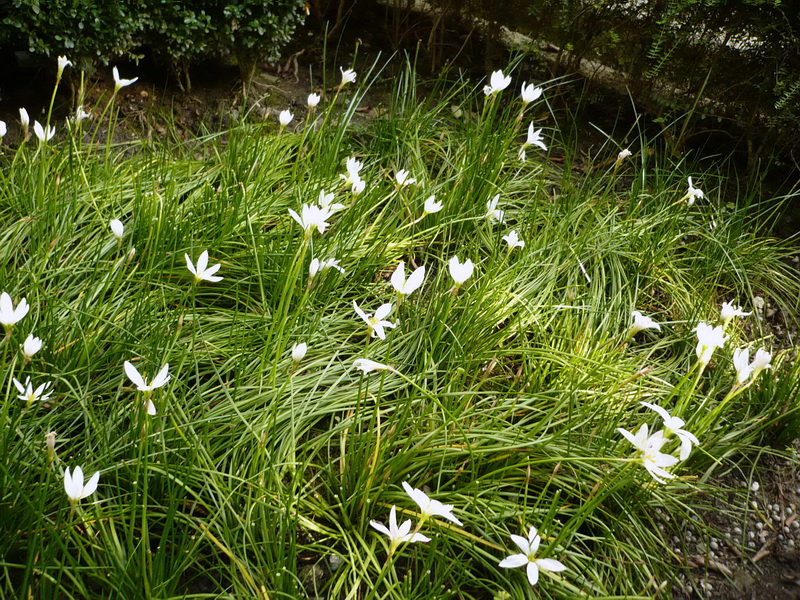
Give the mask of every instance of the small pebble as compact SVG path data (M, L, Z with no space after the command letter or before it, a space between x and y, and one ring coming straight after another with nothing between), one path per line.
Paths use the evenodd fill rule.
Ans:
M756 500L752 500L750 503L750 505L753 509L757 509L758 508L758 504Z
M792 522L792 528L796 529L800 528L800 521L796 520Z
M753 481L751 485L750 484L750 488L752 492L756 492L760 489L760 485L758 481Z
M780 541L784 541L785 538L783 534L779 534L777 537L778 540Z
M749 541L747 544L748 547L751 548L755 548L756 545L754 541Z
M733 530L734 533L737 534L737 535L742 533L742 529L738 526L735 526Z
M764 526L763 522L759 522L755 524L756 529L758 530L762 530Z
M790 515L794 512L792 507L791 506L787 506L784 511L786 515Z

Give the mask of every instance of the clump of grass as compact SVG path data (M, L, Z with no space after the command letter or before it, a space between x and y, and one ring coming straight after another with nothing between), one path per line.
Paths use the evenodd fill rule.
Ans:
M368 122L353 122L371 76L362 76L288 126L245 121L221 136L193 140L190 150L143 143L95 146L74 130L45 144L32 141L7 152L0 190L3 290L32 307L8 332L1 365L7 399L0 410L0 529L6 553L1 568L3 594L43 598L84 597L430 598L647 597L682 564L657 526L706 504L698 497L715 465L764 440L777 424L796 424L796 365L774 348L774 368L735 388L731 352L741 346L772 348L759 314L727 324L727 340L706 366L696 362L694 329L700 321L717 322L721 301L735 299L750 310L756 293L785 308L795 309L799 279L784 265L790 246L748 227L754 199L723 209L717 200L718 167L674 164L646 150L618 160L616 147L581 178L553 166L535 144L518 156L531 116L510 89L485 97L465 82L437 81L426 96L410 69L397 80L386 113ZM662 421L642 400L679 415L700 443L658 483L618 430L659 429ZM519 552L509 536L526 535L533 525L542 537L535 557L559 560L566 571L542 569L535 593L523 573L497 567L502 558ZM62 471L78 465L101 478L93 495L70 502L64 493ZM369 525L387 521L392 507L430 542L391 541ZM427 268L422 286L401 299L388 281L399 262ZM404 482L453 507L457 521L427 517L400 486ZM324 211L328 228L302 230L287 210L309 225L301 205L316 204L323 190L344 208ZM44 402L18 402L12 380L53 381L53 395ZM391 302L385 339L373 338L352 302L370 313ZM196 278L185 266L207 250L221 282ZM628 335L633 309L655 318L662 330ZM456 285L447 264L455 256L475 263L472 275ZM30 331L42 338L45 346L27 361L18 349ZM347 157L357 158L364 189L356 194L344 168ZM684 196L689 174L706 195L689 207ZM343 272L328 266L309 276L310 261L336 259ZM171 380L140 392L167 363ZM147 380L135 385L124 372L126 360ZM353 367L358 358L385 366L368 373ZM560 147L559 131L545 129L544 145ZM443 209L426 215L422 205L433 194ZM675 437L657 448L677 458ZM108 228L113 218L125 227L119 241ZM293 361L291 349L306 342L307 355ZM398 170L407 170L415 185L397 183ZM512 229L525 246L508 247Z

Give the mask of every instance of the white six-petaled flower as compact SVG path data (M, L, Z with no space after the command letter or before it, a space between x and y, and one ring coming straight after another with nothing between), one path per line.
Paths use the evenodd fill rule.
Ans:
M700 443L693 434L683 429L684 421L678 417L673 417L663 408L657 405L646 402L641 402L642 405L656 412L662 417L665 434L666 437L673 433L681 442L681 447L679 455L681 461L686 460L691 452L692 444L697 445Z
M471 260L467 259L464 263L460 262L457 255L450 259L448 265L450 274L457 286L462 285L465 281L471 277L474 271L474 266Z
M502 70L497 70L492 73L490 77L489 85L484 86L483 91L486 96L495 95L507 88L511 81L511 76L504 76Z
M222 280L222 277L213 275L220 269L221 264L217 264L208 268L209 256L208 251L204 250L198 258L196 266L192 263L191 259L188 254L185 254L185 258L188 270L195 276L195 284L202 280L208 281L214 283Z
M23 355L26 360L30 360L32 356L36 354L42 347L43 343L41 339L32 335L34 334L30 334L25 340L23 344Z
M138 80L138 76L132 79L126 79L120 78L118 70L116 66L112 68L112 73L115 84L115 94L122 88L130 85L134 83Z
M0 296L0 323L8 330L28 314L29 307L25 298L22 298L15 309L10 294L3 292Z
M521 96L523 104L526 105L537 100L541 96L543 92L542 88L537 87L533 84L529 84L523 83L521 87Z
M442 210L443 206L441 202L436 202L436 197L437 196L433 195L425 200L423 210L425 214L433 214L438 212Z
M309 277L312 278L316 276L318 272L323 271L329 268L333 268L339 271L340 273L345 274L345 270L340 266L338 259L330 258L322 260L315 258L311 260L309 267Z
M314 230L318 230L321 235L330 224L326 220L332 216L332 210L311 204L307 205L303 205L301 211L302 216L292 209L287 209L294 220L303 228L307 235L311 235Z
M517 247L524 248L525 242L519 238L519 236L515 230L511 230L507 235L501 237L509 245L509 251Z
M383 341L386 336L385 328L395 328L396 324L384 319L391 313L393 307L391 303L382 304L376 311L374 316L370 316L359 307L355 300L353 300L353 305L356 312L367 324L370 329L372 337L377 337Z
M418 181L416 179L409 176L410 174L408 170L402 169L396 172L395 178L397 186L402 187L412 185Z
M39 140L43 143L48 141L52 139L55 134L55 126L49 126L43 127L38 121L34 121L34 133Z
M99 481L100 471L96 472L84 486L84 475L81 467L77 465L71 475L69 466L66 468L64 474L64 489L71 503L75 503L87 497L95 492Z
M419 506L421 514L426 518L434 516L439 516L449 520L459 526L464 524L452 514L453 505L446 505L437 500L429 498L421 489L413 488L405 480L402 484L403 488L412 500Z
M168 373L169 368L169 364L165 363L161 369L152 380L148 383L147 379L143 377L134 365L128 361L124 361L124 367L125 373L138 390L147 393L163 386L170 381L171 377Z
M72 65L72 62L65 56L57 56L57 75L59 78L62 76L64 69L68 66Z
M307 99L307 106L311 109L315 108L319 104L321 99L320 95L315 93L310 93Z
M370 525L378 531L388 536L390 545L389 553L392 554L401 543L408 542L429 542L429 538L419 533L410 534L411 528L411 519L407 520L398 526L396 515L396 507L392 506L390 512L388 528L377 521L371 520Z
M736 373L736 381L737 385L742 385L747 381L752 373L753 369L749 361L749 348L734 349L732 359Z
M124 227L122 223L119 219L114 219L109 222L109 226L114 236L119 240L121 240L124 234Z
M491 223L504 223L504 211L497 208L499 202L500 194L496 194L495 196L487 201L487 212L485 216Z
M5 122L4 121L0 121L0 141L7 133L7 126Z
M342 203L333 203L334 197L334 193L326 193L325 190L321 190L319 195L318 202L321 209L326 210L332 213L339 210L346 208Z
M724 333L723 326L712 327L711 325L701 322L695 329L698 341L696 352L698 360L702 365L707 365L711 358L715 349L724 345L728 338Z
M523 144L522 149L522 153L529 146L534 145L546 151L547 147L543 140L542 133L544 129L535 130L533 123L530 123L527 132L526 140Z
M405 268L404 261L401 260L391 277L391 283L394 289L400 294L405 295L409 295L421 286L424 280L425 272L425 266L418 267L406 280L405 275Z
M352 69L348 69L346 70L340 67L341 75L341 79L340 88L346 84L355 82L357 77L357 73Z
M657 331L661 331L660 325L657 323L650 317L644 315L638 311L632 311L632 316L634 321L628 332L628 338L635 336L639 332L646 329L656 329Z
M303 343L295 343L292 348L291 353L292 358L293 362L298 363L303 360L307 352L307 345L304 341Z
M762 348L760 348L756 353L751 364L753 379L763 370L771 368L771 364L772 354Z
M735 317L745 317L750 315L753 313L743 311L741 307L734 305L732 300L731 302L723 302L720 312L720 316L723 322L723 326L727 326Z
M527 539L521 536L511 534L511 538L520 550L519 554L513 554L502 560L498 565L502 568L511 568L526 567L527 578L531 586L536 585L538 581L540 569L551 572L560 572L564 571L568 568L558 560L547 558L536 558L535 555L539 548L541 540L535 527L531 526L529 530Z
M30 406L34 401L45 401L49 399L53 392L48 389L52 387L52 382L46 382L35 388L31 382L30 377L27 377L24 384L20 382L15 378L11 379L20 394L17 398L24 401Z
M704 199L704 193L701 189L693 187L692 177L688 177L688 190L683 199L687 201L687 205L690 206L698 199Z
M294 116L287 108L286 110L280 111L279 116L279 122L282 128L287 125L293 120Z
M640 428L635 435L622 428L618 428L619 433L635 446L639 454L637 459L646 469L654 479L660 483L664 483L664 479L674 478L674 475L666 471L664 467L670 467L676 464L680 459L668 454L661 453L661 449L667 441L663 429L651 435L648 435L648 427L645 422Z
M391 366L368 359L360 358L354 360L353 367L357 368L365 373L369 373L378 370L382 370L395 371L395 369Z

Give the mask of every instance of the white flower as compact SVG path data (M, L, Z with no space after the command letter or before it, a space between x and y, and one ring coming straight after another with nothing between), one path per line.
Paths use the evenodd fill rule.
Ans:
M529 84L523 83L521 89L521 94L522 102L526 105L537 100L541 96L543 92L542 88L537 87L533 84Z
M734 305L732 300L731 302L723 302L720 313L721 318L725 326L735 317L745 317L751 315L753 312L744 312L741 307Z
M155 405L150 398L147 398L145 402L145 409L148 415L153 416L157 414L157 410Z
M413 501L419 506L421 514L425 517L440 516L460 526L464 525L452 513L453 505L446 505L437 500L431 499L421 490L416 488L412 488L405 480L402 484L403 488Z
M752 374L754 378L763 370L771 368L771 361L772 357L770 353L765 350L760 348L756 353L751 364Z
M651 328L659 331L661 330L660 325L651 318L643 315L638 311L632 311L634 322L631 326L628 333L628 337L633 337L640 331Z
M307 99L307 106L312 109L316 107L319 103L321 99L320 95L315 93L310 93Z
M42 340L38 337L34 337L33 334L29 334L23 344L23 354L25 359L29 360L34 355L42 348L43 344Z
M664 435L664 431L659 431L649 436L646 422L640 428L635 436L623 428L618 428L619 432L631 443L636 447L640 454L638 459L656 481L663 484L665 479L675 477L663 468L672 466L680 460L676 457L661 453L661 449L668 439Z
M371 520L370 525L378 531L388 536L390 544L390 555L401 543L408 542L429 542L429 538L419 533L411 534L411 520L406 520L398 527L396 515L396 507L393 505L390 511L389 524L388 528L377 521Z
M677 436L681 441L680 458L681 461L686 460L691 452L692 444L698 445L700 443L693 434L683 429L684 421L678 417L673 417L664 409L657 405L646 402L641 402L641 404L658 413L662 418L666 436L673 434Z
M53 392L47 390L52 387L52 382L45 382L34 389L33 385L31 381L29 376L26 380L24 385L15 378L11 379L20 394L17 398L30 404L37 400L42 401L47 401Z
M538 582L540 569L552 572L560 572L567 569L560 561L553 559L536 559L535 555L541 543L541 539L535 527L530 527L527 539L521 536L511 534L511 538L522 553L510 555L499 563L500 568L515 568L525 566L529 583L533 586Z
M465 281L471 277L474 271L474 266L470 259L467 259L464 263L460 263L458 257L454 256L448 263L450 274L457 286L462 285Z
M632 152L628 149L626 148L619 152L617 158L617 162L620 162L629 157L632 156Z
M745 383L752 373L752 368L749 362L749 348L735 349L733 355L733 362L736 373L736 380L738 386Z
M4 121L0 121L0 141L7 133L7 126L5 122Z
M114 236L119 240L121 240L124 234L124 227L121 221L117 219L112 219L109 224L111 230Z
M326 194L324 190L321 190L319 195L318 204L323 210L327 210L331 212L339 210L346 208L344 204L338 203L332 203L334 198L334 194L332 193Z
M315 258L310 262L309 269L309 277L314 278L318 272L329 268L333 268L339 271L340 273L345 274L345 270L337 263L339 263L338 259L332 258L321 260Z
M68 60L66 56L58 56L57 59L58 75L59 79L63 73L64 69L68 66L72 65L72 61Z
M70 467L66 468L64 474L64 487L67 495L71 502L76 502L94 493L97 487L99 480L99 471L94 474L84 486L84 475L80 466L76 466L72 474L70 474Z
M391 283L395 290L400 294L409 295L421 286L423 282L425 274L425 266L418 267L409 277L406 281L405 276L405 270L404 261L400 261L395 271L391 277Z
M341 80L340 87L344 86L345 84L352 83L356 82L357 73L353 69L349 69L345 70L340 66L341 76Z
M86 119L91 118L92 115L84 110L82 105L77 108L75 118L75 123L79 123Z
M124 361L124 369L128 377L136 386L138 391L146 392L150 392L158 388L164 386L172 377L168 374L169 366L168 362L163 366L150 383L141 375L134 365L128 361Z
M293 362L298 363L304 358L307 352L307 343L300 343L298 344L294 344L292 348L291 354Z
M402 169L397 171L395 177L398 186L408 186L414 184L417 180L414 178L409 177L409 171Z
M12 300L8 293L4 292L0 296L0 323L8 330L28 314L29 307L25 298L21 299L16 308L14 308Z
M487 212L485 216L491 223L504 223L504 211L497 209L498 201L499 203L500 194L494 195L494 197L487 201Z
M217 282L223 279L221 276L213 276L220 268L222 264L217 264L209 268L208 265L209 257L207 249L198 258L196 266L192 263L191 259L188 254L185 254L185 258L188 270L195 276L195 283L203 280L211 282Z
M486 96L495 95L499 93L506 88L507 88L511 81L511 76L504 76L502 70L498 70L491 73L489 85L483 87L483 91Z
M688 206L690 206L694 203L696 199L701 199L705 196L702 190L693 186L692 177L688 177L688 191L684 197L687 201Z
M25 108L19 108L20 122L24 130L27 131L30 121L29 114Z
M281 127L284 127L290 123L294 117L292 113L288 109L280 112L279 115L279 120Z
M543 141L542 135L543 129L535 130L532 121L528 127L526 140L523 144L522 149L522 153L529 146L534 145L546 151L547 147Z
M353 305L356 312L367 324L370 328L372 337L377 337L383 341L386 336L384 328L395 328L396 324L384 319L391 313L393 307L391 303L387 303L383 304L376 310L375 315L371 317L364 312L357 304L354 299Z
M363 192L365 188L366 184L363 180L359 179L352 182L351 192L356 196Z
M395 371L391 366L367 359L360 358L353 361L353 366L356 368L362 370L365 374L376 370L382 370Z
M288 208L288 211L292 217L303 229L309 235L316 229L322 234L329 225L326 220L332 216L331 210L314 205L303 205L301 210L302 217L293 210Z
M346 165L347 175L340 174L340 178L344 180L347 185L353 185L356 181L360 181L360 171L364 165L354 157L351 157L346 160Z
M437 196L433 195L425 200L424 207L424 214L433 214L438 212L442 210L443 206L442 202L436 202L436 197Z
M34 133L38 139L42 142L46 142L50 140L55 134L55 127L51 126L43 127L38 121L34 121Z
M723 326L713 327L705 323L700 322L695 329L698 341L696 352L699 362L703 365L707 365L714 351L718 347L722 347L728 338L724 334Z
M116 66L112 69L113 78L115 83L115 94L122 88L130 85L134 83L138 80L138 76L132 79L121 79L118 70Z
M512 230L506 235L501 237L508 245L510 250L516 247L524 248L525 242L520 239L516 231L517 230Z

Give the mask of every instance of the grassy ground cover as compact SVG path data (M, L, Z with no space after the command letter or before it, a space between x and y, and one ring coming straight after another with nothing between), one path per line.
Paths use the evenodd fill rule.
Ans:
M713 475L740 453L796 422L797 370L793 354L774 345L754 297L791 313L800 291L796 274L786 265L791 246L762 234L767 209L754 189L740 191L736 205L722 203L725 165L671 161L640 133L629 157L610 140L580 176L570 168L578 153L556 128L527 132L530 122L547 113L547 91L527 104L497 76L488 92L442 78L423 96L411 70L396 79L387 111L367 122L355 112L364 93L381 78L377 71L336 87L307 116L298 114L285 125L244 121L230 131L181 145L91 143L100 117L114 119L113 103L45 142L33 136L16 149L6 149L0 189L2 289L1 318L7 326L0 377L6 393L0 409L0 588L5 596L45 598L644 598L667 593L679 560L664 532L708 503ZM743 360L741 348L771 352L771 369ZM754 314L722 319L721 304L732 301ZM660 325L633 334L634 310ZM696 438L687 457L681 450L686 430ZM684 421L668 422L644 401Z

